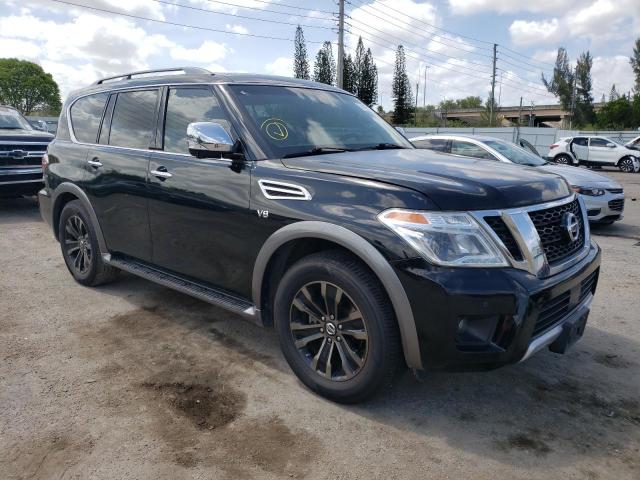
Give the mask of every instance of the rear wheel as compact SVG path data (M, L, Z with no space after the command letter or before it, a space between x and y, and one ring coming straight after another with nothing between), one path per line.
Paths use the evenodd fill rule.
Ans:
M627 173L633 173L635 170L634 161L630 158L627 157L620 160L618 164L620 171Z
M274 312L276 329L285 358L294 372L308 388L332 400L345 403L353 403L365 400L382 387L391 383L402 363L400 338L394 314L389 301L377 278L361 263L353 257L338 251L314 254L299 261L287 271L276 291Z
M100 254L97 238L88 214L80 201L75 200L66 204L61 212L58 231L59 239L65 264L76 281L87 286L96 286L111 281L119 271L113 267L104 264Z
M570 156L563 154L562 154L555 157L555 163L565 165L572 165L573 163Z

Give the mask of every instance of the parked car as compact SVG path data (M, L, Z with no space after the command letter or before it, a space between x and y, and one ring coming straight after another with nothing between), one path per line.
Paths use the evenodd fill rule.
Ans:
M70 274L82 285L93 286L112 280L121 269L220 306L276 330L285 359L304 384L324 396L340 402L359 402L390 382L403 364L415 370L465 370L489 369L525 360L544 347L561 354L582 335L599 275L600 248L591 240L584 203L559 175L505 164L498 174L488 162L419 150L353 95L328 85L295 79L242 74L212 74L204 70L184 68L174 75L159 71L107 79L67 96L56 137L48 149L44 189L39 193L42 217L51 225Z
M43 185L42 158L49 143L53 139L53 135L35 130L19 111L11 107L5 106L0 106L0 197L16 197L24 195L36 195Z
M622 172L638 172L640 168L640 162L638 152L623 145L609 138L600 136L577 136L562 138L550 146L548 158L555 163L569 165L583 165L599 167L606 166L617 166Z
M410 140L416 147L433 149L458 156L481 158L506 163L513 163L558 174L565 178L575 192L579 193L585 202L589 222L593 223L610 224L617 220L622 220L625 200L623 187L618 182L603 175L583 168L578 168L562 165L553 164L509 142L491 137L441 134L416 137Z

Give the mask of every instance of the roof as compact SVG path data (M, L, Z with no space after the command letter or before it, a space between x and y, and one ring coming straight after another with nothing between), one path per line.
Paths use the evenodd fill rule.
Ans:
M120 76L103 79L87 87L74 91L69 95L69 99L90 93L137 87L165 85L192 84L227 84L250 85L271 85L301 87L313 88L344 93L349 93L336 87L308 80L297 79L288 77L243 73L213 73L205 70L185 67L181 68L157 71L157 75L152 71L125 73ZM139 75L130 79L125 77ZM115 80L118 78L125 78L122 80ZM182 71L185 73L175 74Z
M460 134L456 133L435 133L433 134L422 135L410 138L409 140L423 140L435 138L459 139L465 139L474 140L482 142L487 141L493 141L497 140L504 141L503 139L497 137L485 136Z

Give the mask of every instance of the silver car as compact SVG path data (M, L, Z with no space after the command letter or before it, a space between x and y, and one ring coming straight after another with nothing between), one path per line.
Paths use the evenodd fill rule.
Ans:
M624 194L623 187L616 181L604 175L587 169L550 163L543 159L509 142L491 137L452 135L443 135L416 136L410 140L416 147L434 150L458 156L479 158L501 162L512 163L538 168L560 175L565 178L575 191L582 195L588 210L588 218L591 223L610 224L623 218L624 202Z

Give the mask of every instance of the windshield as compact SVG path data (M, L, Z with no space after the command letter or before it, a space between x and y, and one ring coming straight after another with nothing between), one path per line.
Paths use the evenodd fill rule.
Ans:
M547 162L541 158L517 146L507 142L498 140L487 140L483 143L497 151L511 161L520 165L535 166L540 166L546 164Z
M8 108L0 107L0 129L18 129L31 130L33 129L26 119L22 115L16 111Z
M337 153L354 150L392 148L414 148L405 138L368 107L351 95L308 88L273 86L230 86L237 100L245 109L261 137L269 146L278 158L325 153Z

